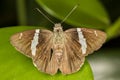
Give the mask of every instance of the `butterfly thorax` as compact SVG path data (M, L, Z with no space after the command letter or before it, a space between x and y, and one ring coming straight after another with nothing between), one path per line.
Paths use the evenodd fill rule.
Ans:
M59 24L55 24L53 34L53 49L54 53L57 57L59 62L60 62L63 52L64 42L64 37L63 30L61 24L57 23Z

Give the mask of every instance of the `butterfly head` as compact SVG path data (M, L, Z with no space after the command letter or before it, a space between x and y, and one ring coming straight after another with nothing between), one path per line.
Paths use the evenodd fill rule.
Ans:
M63 32L63 31L62 27L60 23L56 23L54 27L54 32Z

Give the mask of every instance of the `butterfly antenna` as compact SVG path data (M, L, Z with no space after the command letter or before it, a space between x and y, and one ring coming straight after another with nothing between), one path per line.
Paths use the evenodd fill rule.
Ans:
M78 6L78 5L79 4L75 5L72 9L67 15L61 22L61 24L73 13Z
M55 24L50 18L43 13L40 9L36 8L36 10L40 13L49 21L54 24Z

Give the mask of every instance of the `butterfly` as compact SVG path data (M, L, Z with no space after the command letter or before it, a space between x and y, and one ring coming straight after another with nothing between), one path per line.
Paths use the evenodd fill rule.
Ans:
M11 38L11 44L19 51L23 54L32 59L33 63L35 67L42 72L47 73L52 75L56 74L59 69L62 73L63 74L71 74L76 72L80 70L80 69L84 63L85 59L85 56L92 53L100 48L105 41L106 39L106 33L102 31L94 29L84 28L73 28L63 31L62 27L60 23L56 23L54 26L53 32L49 30L44 29L40 29L30 30L14 34Z

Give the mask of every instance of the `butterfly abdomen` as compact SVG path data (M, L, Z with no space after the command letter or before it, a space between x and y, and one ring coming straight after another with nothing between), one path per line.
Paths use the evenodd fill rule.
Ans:
M64 44L63 39L58 36L54 38L53 43L54 43L53 46L53 52L57 58L58 60L59 63L61 59L63 54L63 49L64 45L63 47Z

